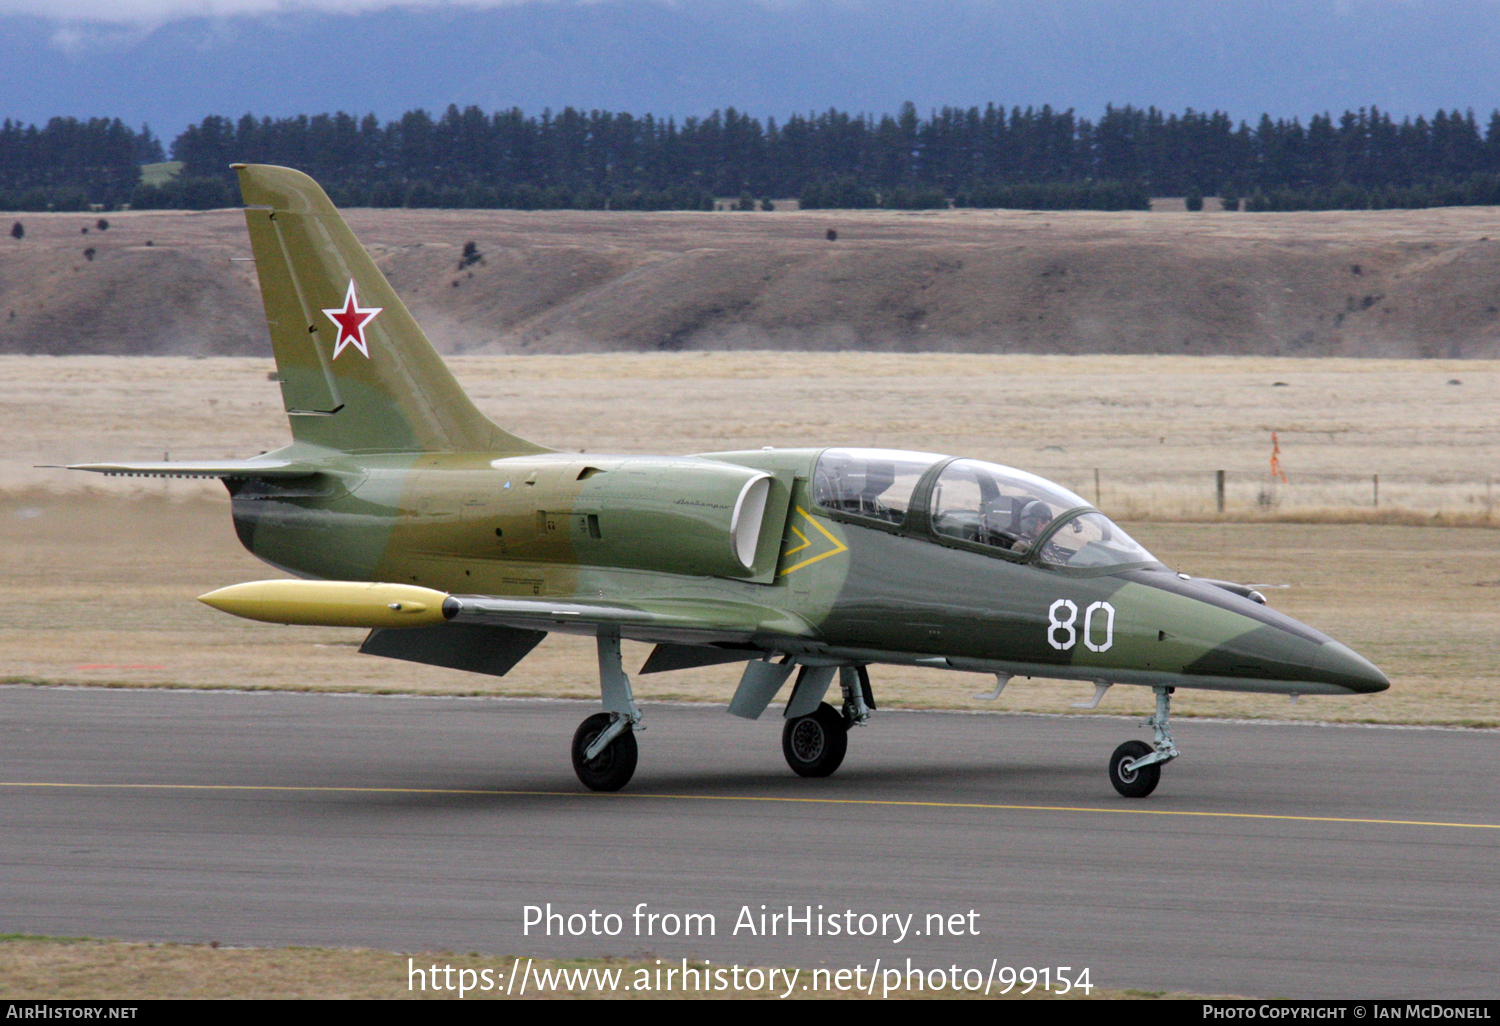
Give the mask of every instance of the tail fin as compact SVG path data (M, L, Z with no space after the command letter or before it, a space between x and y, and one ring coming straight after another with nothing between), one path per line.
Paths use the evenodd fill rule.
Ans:
M319 185L300 171L266 165L237 165L245 211L285 405L295 440L344 451L482 451L530 453L550 451L500 429L476 409Z

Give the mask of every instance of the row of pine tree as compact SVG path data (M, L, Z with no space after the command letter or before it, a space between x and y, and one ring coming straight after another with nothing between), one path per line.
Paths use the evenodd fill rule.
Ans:
M1333 115L1237 123L1227 114L1110 106L1096 121L1050 108L943 108L923 117L908 103L898 113L875 116L837 111L762 120L731 109L684 120L570 108L538 115L451 106L439 117L417 109L389 122L341 113L286 118L207 116L164 147L148 128L135 131L117 119L54 118L42 126L0 122L0 209L203 208L233 205L237 199L228 165L238 160L298 166L320 180L338 202L349 205L541 208L710 209L716 197L798 197L806 207L935 207L955 205L1046 208L1139 209L1150 196L1243 196L1246 210L1356 208L1493 202L1500 169L1500 110L1481 128L1470 110L1399 119L1374 107ZM166 159L184 162L179 178L162 185L141 184L139 166Z

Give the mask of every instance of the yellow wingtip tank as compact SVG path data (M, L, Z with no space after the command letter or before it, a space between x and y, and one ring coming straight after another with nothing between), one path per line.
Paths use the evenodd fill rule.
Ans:
M249 619L282 624L384 628L428 626L446 622L443 607L447 594L435 590L406 584L295 580L264 580L233 585L200 596L198 600L221 611Z

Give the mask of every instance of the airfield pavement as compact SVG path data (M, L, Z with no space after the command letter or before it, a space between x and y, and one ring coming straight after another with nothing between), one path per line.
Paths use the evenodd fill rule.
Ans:
M1102 988L1304 998L1492 998L1500 981L1489 940L1500 931L1493 867L1500 850L1500 731L1184 721L1175 733L1184 753L1149 800L1120 800L1104 777L1108 752L1140 731L1129 719L893 711L853 734L845 767L827 780L798 779L781 762L778 716L747 724L706 705L649 705L636 781L620 795L586 793L573 778L565 743L590 706L582 702L0 687L0 865L6 931L265 946L312 945L493 953L489 965L505 971L515 956L711 960L715 966L903 967L1069 966ZM913 917L904 940L891 920L856 937L761 932L761 910ZM526 905L559 913L618 913L617 937L575 919L576 936L524 925ZM641 902L649 914L713 914L713 935L669 936L632 916ZM395 954L387 972L403 981L408 964ZM285 986L273 970L265 991Z

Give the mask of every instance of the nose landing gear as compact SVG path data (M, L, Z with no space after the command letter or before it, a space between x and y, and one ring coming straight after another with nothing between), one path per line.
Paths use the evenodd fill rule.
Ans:
M577 776L585 786L594 791L618 791L630 781L637 766L638 751L634 732L639 729L642 716L634 701L629 679L622 668L619 629L600 627L597 637L603 711L585 719L575 733L571 748L572 762Z
M586 718L576 730L572 744L572 761L579 780L591 790L610 792L622 789L633 776L638 761L638 749L630 721L626 717L601 712Z
M1143 724L1154 728L1154 739L1151 745L1135 740L1125 742L1116 749L1110 758L1108 770L1111 783L1122 796L1130 798L1144 798L1151 794L1159 783L1161 766L1180 755L1169 733L1170 697L1174 689L1167 687L1155 687L1156 713Z

